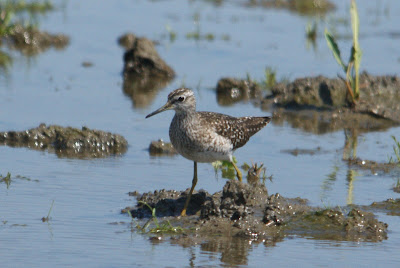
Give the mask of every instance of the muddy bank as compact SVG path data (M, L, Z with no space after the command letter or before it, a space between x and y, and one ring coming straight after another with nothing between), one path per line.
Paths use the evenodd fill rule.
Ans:
M143 37L138 37L131 33L129 33L122 36L118 39L118 43L125 48L123 59L124 60L123 75L123 92L132 99L133 104L135 108L145 108L150 104L156 95L157 91L167 86L170 81L175 77L175 72L159 55L156 49L153 41Z
M33 27L25 27L18 24L13 27L9 34L5 35L6 44L11 48L22 52L27 55L34 55L42 52L47 50L51 48L60 49L64 49L69 43L69 37L63 34L52 34L44 31L40 31Z
M15 147L25 147L38 150L47 150L55 153L60 157L84 158L99 157L105 157L111 155L119 155L125 153L127 148L127 142L123 136L99 130L94 130L83 127L80 129L69 127L63 127L55 125L46 126L44 123L36 128L18 132L14 131L0 132L0 144Z
M170 191L164 190L151 192L140 195L136 192L131 194L136 196L137 200L144 202L156 209L156 217L166 217L187 230L195 230L186 232L184 240L191 239L192 236L207 239L214 237L244 238L248 240L263 242L270 241L275 242L289 235L302 235L317 239L363 241L380 241L387 238L387 224L378 221L371 212L366 212L357 208L341 208L340 211L331 209L323 209L308 206L306 200L299 198L292 199L283 197L278 194L269 195L265 186L260 183L252 184L242 183L235 180L230 180L225 185L222 191L211 195L205 191L196 192L193 196L188 209L188 217L178 217L184 205L188 191ZM136 207L123 209L122 212L130 211L132 216L139 219L152 217L149 208L140 202Z
M274 110L274 119L273 123L280 124L287 122L293 126L311 132L319 134L334 131L345 128L352 129L356 128L362 131L366 131L383 130L395 126L400 125L400 93L400 79L396 76L374 76L364 73L360 77L360 83L362 87L360 91L360 99L353 108L350 105L344 81L338 78L330 79L322 76L297 79L290 83L279 83L271 89L272 94L266 97L262 102L262 110Z

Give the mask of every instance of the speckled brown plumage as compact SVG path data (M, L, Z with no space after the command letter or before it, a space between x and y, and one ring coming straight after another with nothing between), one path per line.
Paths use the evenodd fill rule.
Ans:
M245 145L252 136L259 131L269 123L271 119L270 117L234 117L227 115L217 113L209 112L198 112L199 116L202 118L201 122L205 122L205 126L211 122L213 126L214 125L216 133L230 140L233 146L233 150L237 149Z
M194 175L191 189L181 215L186 215L186 210L191 196L197 181L197 162L213 162L217 160L230 160L236 170L239 181L242 181L242 175L240 171L233 161L233 152L237 149L245 145L252 136L268 124L272 118L268 117L234 117L218 113L208 112L196 112L196 101L192 90L185 88L179 88L169 94L167 103L160 108L146 116L147 118L166 110L175 110L175 115L172 120L170 125L169 132L170 140L177 152L186 158L194 161Z

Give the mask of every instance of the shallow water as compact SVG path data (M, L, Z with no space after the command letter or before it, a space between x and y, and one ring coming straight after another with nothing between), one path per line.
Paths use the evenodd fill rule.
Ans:
M34 128L41 123L79 127L84 126L122 134L129 142L128 150L123 156L86 160L59 158L54 154L22 148L0 147L0 174L12 173L11 185L0 183L0 255L3 266L21 267L86 266L90 267L151 266L262 266L265 262L287 266L301 263L316 266L375 266L379 264L394 266L399 263L400 229L398 217L377 213L379 220L389 223L388 239L378 243L318 240L307 237L287 237L273 245L243 241L231 243L205 241L195 246L183 247L166 241L152 242L147 236L130 231L128 216L120 214L121 209L136 202L126 194L130 191L146 192L164 188L181 190L190 186L193 163L179 156L152 158L146 150L151 140L162 138L168 141L168 128L174 112L167 112L145 120L145 115L162 105L170 91L183 84L195 90L199 110L208 110L234 115L270 115L249 103L241 103L226 107L218 106L213 89L220 78L226 76L245 77L248 72L255 80L262 80L265 66L276 67L278 78L294 78L321 74L332 77L341 72L327 47L322 33L324 25L320 24L315 48L307 48L304 28L312 19L282 10L244 7L236 2L227 2L217 7L205 1L182 2L178 1L81 1L54 2L58 9L40 18L40 28L55 33L59 32L70 36L71 44L64 50L53 50L28 58L15 51L9 52L15 57L12 66L0 75L0 131ZM258 134L243 148L235 152L239 163L255 161L264 163L273 181L266 184L270 193L280 192L284 197L304 197L314 206L336 206L350 203L363 205L398 197L391 189L400 175L357 170L355 180L347 181L348 166L342 159L345 136L343 130L318 136L289 127L270 124ZM163 59L175 69L178 77L156 95L147 107L137 108L122 90L122 49L117 44L117 38L127 31L162 42L157 48ZM360 40L363 51L362 68L373 74L398 74L400 49L399 45L400 3L393 1L359 1L361 32ZM358 137L357 155L362 158L383 162L393 155L391 134L400 137L400 127L383 132L364 133ZM217 177L211 164L200 164L198 189L203 188L210 192L220 191L226 181ZM188 40L184 35L197 29L204 33L213 33L217 37L213 42ZM336 0L337 10L327 18L348 18L348 1ZM292 155L281 151L291 149L314 149L321 146L321 152L314 155ZM339 45L347 59L352 40L340 38ZM165 37L167 24L176 32L178 38L172 43ZM351 34L349 26L338 24L335 29L343 35ZM42 223L41 218L46 216L54 199L50 222ZM93 62L90 68L81 67L84 61ZM229 35L230 41L221 40L222 35ZM194 15L200 17L197 25L193 19ZM17 174L31 180L18 179ZM233 248L231 252L225 251L229 245ZM328 176L336 170L336 176Z

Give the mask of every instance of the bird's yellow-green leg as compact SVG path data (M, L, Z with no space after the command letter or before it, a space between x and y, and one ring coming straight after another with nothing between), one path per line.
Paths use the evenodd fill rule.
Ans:
M197 162L194 162L194 174L192 182L192 186L190 190L189 194L187 198L183 209L181 213L181 216L186 216L186 211L190 201L192 194L197 183Z
M242 173L241 172L233 161L230 163L232 163L237 173L237 177L240 182L242 182Z

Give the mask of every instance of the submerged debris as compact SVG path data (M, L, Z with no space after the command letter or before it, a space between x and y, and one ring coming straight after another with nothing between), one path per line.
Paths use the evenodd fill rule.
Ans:
M192 228L194 233L208 239L219 237L242 238L253 241L275 242L288 235L304 235L318 239L348 240L357 241L380 241L387 238L387 224L377 221L372 213L353 208L345 215L340 211L329 209L322 210L308 206L306 200L300 198L292 199L285 198L278 194L268 196L268 191L262 183L249 185L235 180L230 180L225 185L222 191L211 195L203 190L193 194L187 213L192 216L180 218L181 227L187 229ZM162 190L146 193L136 197L140 203L134 208L125 208L122 212L130 211L131 215L136 218L151 217L151 212L142 202L156 209L156 217L165 217L178 216L182 210L188 191L183 192ZM196 235L187 234L183 237L175 237L174 242L190 243L189 239L196 242Z
M55 125L46 126L45 124L41 124L39 127L19 132L14 131L0 132L0 144L15 147L27 147L33 149L54 151L58 156L63 157L83 158L88 157L104 157L110 155L121 154L125 152L127 148L127 141L120 135L98 130L93 130L83 127L80 129L69 127L63 127Z

